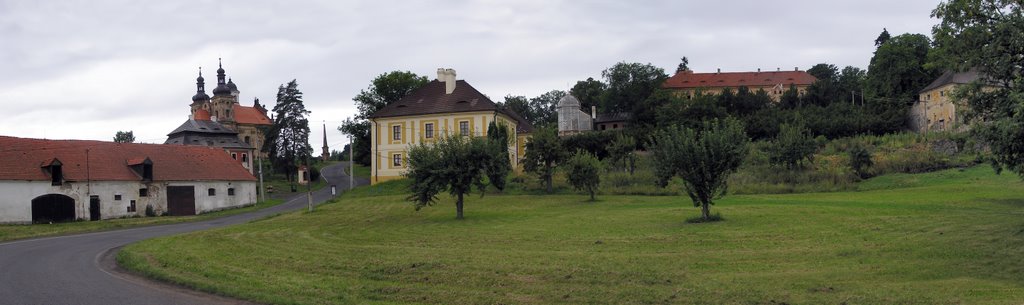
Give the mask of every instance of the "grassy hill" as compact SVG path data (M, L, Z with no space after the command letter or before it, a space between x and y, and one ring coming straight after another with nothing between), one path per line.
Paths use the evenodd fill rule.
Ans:
M687 224L683 221L699 212L682 196L601 196L592 204L582 195L493 195L468 197L465 221L455 221L452 201L444 197L439 205L416 212L391 185L363 189L309 213L299 212L234 227L151 240L126 247L117 258L123 266L150 276L204 290L265 303L284 304L420 303L435 304L649 304L654 303L701 304L1019 304L1024 297L1024 185L1012 175L997 176L986 166L924 174L885 175L861 183L864 191L775 195L739 195L723 198L711 209L727 218L721 223Z

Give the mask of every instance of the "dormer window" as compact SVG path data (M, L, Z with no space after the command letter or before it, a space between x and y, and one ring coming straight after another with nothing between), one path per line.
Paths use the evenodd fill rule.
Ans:
M139 158L127 160L128 165L133 172L140 177L142 181L147 182L151 182L153 179L153 162L148 158Z
M47 163L42 166L44 170L49 173L51 180L51 185L56 186L62 185L64 180L62 169L62 163L58 159L54 158Z

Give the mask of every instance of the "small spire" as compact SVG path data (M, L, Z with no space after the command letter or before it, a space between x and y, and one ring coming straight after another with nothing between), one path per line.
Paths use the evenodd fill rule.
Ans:
M202 77L202 69L200 65L198 68L199 72L199 76Z

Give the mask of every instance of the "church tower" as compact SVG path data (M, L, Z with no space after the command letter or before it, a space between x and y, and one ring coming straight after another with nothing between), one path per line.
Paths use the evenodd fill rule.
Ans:
M226 75L221 63L220 59L218 59L217 82L217 87L212 91L214 95L212 99L210 113L220 122L235 122L234 117L232 112L233 106L237 101L237 95L233 94L232 90L226 81Z
M323 129L324 132L323 137L322 158L323 161L328 161L330 157L329 147L327 142L327 138L326 125L324 122Z
M192 102L190 106L191 110L191 114L195 114L197 110L205 108L209 102L210 98L205 92L205 86L204 79L202 76L201 66L199 69L199 75L197 79L197 92L192 98Z

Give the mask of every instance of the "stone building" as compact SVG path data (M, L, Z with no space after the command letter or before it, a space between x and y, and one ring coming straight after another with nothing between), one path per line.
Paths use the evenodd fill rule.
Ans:
M48 140L0 136L0 223L37 223L118 218L144 215L147 205L157 214L188 215L253 204L257 201L257 179L220 148L198 146L122 143L76 140Z
M976 81L981 77L977 70L972 69L964 72L946 72L920 91L918 100L913 105L909 114L909 125L912 130L923 133L930 131L944 131L957 129L965 126L958 115L958 107L962 106L952 99L951 94L958 86Z
M593 116L581 110L581 104L577 98L570 94L566 94L559 101L556 106L558 122L558 134L561 136L584 132L593 130Z
M266 157L262 150L265 138L261 128L271 126L273 123L267 115L268 110L260 104L258 99L254 99L253 106L242 106L239 102L239 91L236 84L230 79L226 79L225 71L220 63L217 72L217 86L212 90L213 98L205 93L205 83L201 71L197 80L197 93L193 96L190 107L193 118L197 111L202 109L208 112L212 120L237 132L240 140L253 148L255 152L261 156Z
M763 72L759 69L755 72L721 72L720 68L716 73L696 73L687 69L679 71L663 83L662 87L673 91L678 97L691 98L699 94L719 94L726 89L736 92L740 87L747 87L752 93L763 89L775 102L779 102L783 94L792 87L801 95L805 94L808 87L818 80L813 76L795 67L794 71L775 71Z
M255 173L253 163L254 149L251 145L246 143L239 137L238 132L219 123L212 120L210 113L204 109L198 109L181 125L169 134L167 139L164 144L191 145L215 147L224 149L232 158L237 161L251 173Z

